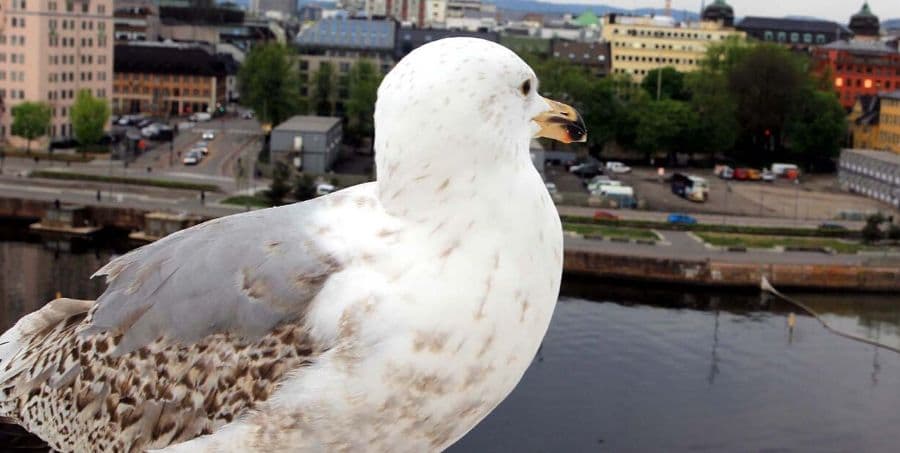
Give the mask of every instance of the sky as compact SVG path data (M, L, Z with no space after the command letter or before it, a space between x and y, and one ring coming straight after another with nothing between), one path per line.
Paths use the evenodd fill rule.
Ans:
M757 16L783 17L788 16L810 16L847 23L852 15L860 10L863 0L725 0L734 8L736 17L741 17L750 15ZM663 8L665 0L542 0L561 3L603 4L631 9L635 8L652 7ZM900 0L870 0L869 4L872 11L882 19L900 18ZM696 10L700 9L701 0L672 0L672 8L677 9ZM710 4L714 0L706 0L706 4Z

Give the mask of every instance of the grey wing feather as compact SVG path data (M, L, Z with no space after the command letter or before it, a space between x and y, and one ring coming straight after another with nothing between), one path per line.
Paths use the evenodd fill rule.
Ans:
M88 333L109 330L123 335L116 352L122 355L160 338L190 343L213 333L224 332L251 338L263 335L281 321L301 317L330 274L340 268L340 263L317 246L315 238L296 220L323 206L315 201L224 217L179 232L113 260L93 276L107 276L108 287L98 300Z

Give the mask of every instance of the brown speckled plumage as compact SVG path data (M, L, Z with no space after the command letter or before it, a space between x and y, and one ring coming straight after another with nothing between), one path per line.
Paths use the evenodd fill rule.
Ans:
M285 322L263 337L248 341L225 334L213 334L189 346L159 341L132 352L116 357L112 354L119 337L108 334L78 335L79 328L88 324L90 314L81 312L60 320L40 333L29 338L15 364L23 369L0 386L0 413L9 414L26 429L42 438L52 447L61 451L126 452L158 448L210 433L266 401L287 372L309 364L318 353L310 343L301 322ZM0 365L0 372L7 372L14 362Z

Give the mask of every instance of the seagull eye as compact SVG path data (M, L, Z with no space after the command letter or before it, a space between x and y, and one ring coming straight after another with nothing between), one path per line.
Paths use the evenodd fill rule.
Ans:
M526 96L530 93L531 89L531 84L530 79L523 82L520 87L520 90L523 95Z

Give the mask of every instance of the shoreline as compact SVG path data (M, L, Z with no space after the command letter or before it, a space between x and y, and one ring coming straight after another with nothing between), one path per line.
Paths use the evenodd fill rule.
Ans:
M758 289L762 278L766 277L776 288L799 290L847 291L862 292L900 292L900 266L842 262L836 258L831 262L818 263L788 262L733 262L726 259L667 256L663 249L656 252L629 253L627 249L603 250L596 247L587 247L567 241L564 250L564 273L568 275L587 276L593 278L713 288ZM130 231L144 229L144 214L157 210L151 208L105 205L85 205L90 212L90 218L100 226ZM52 201L0 196L0 218L28 220L40 220L53 205ZM219 217L212 206L206 206L203 212L194 212L205 220Z

